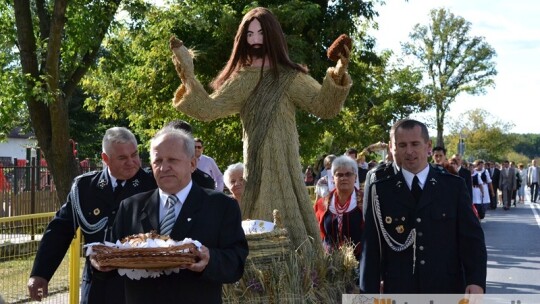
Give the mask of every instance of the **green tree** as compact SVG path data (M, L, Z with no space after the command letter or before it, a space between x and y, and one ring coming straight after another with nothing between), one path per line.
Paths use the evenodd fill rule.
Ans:
M444 147L443 134L444 130L445 116L450 106L459 94L464 93L475 95L485 93L486 87L493 86L494 82L493 78L497 73L493 59L496 55L495 50L481 37L471 35L471 24L463 18L455 15L445 8L430 10L430 25L423 25L417 24L409 35L411 41L401 45L405 54L417 59L424 70L427 80L423 89L429 101L436 110L437 145Z
M517 142L517 136L508 132L514 125L502 121L490 115L487 111L480 109L475 109L466 112L460 116L463 118L452 123L451 128L451 134L446 137L448 145L448 150L447 154L450 155L457 153L457 146L460 136L464 138L465 143L465 147L464 159L474 160L475 159L483 159L497 161L503 160L509 153L513 151L514 146Z
M4 109L4 102L13 105L6 111L6 115L19 115L23 117L28 113L32 127L36 135L38 143L46 158L57 188L59 199L63 200L68 194L73 177L77 174L78 170L70 144L69 111L71 101L80 81L96 58L103 39L119 7L120 0L105 1L61 0L50 1L42 0L18 0L11 3L3 0L0 6L2 12L0 22L2 50L8 52L0 56L0 64L9 68L0 72L3 90L0 100Z

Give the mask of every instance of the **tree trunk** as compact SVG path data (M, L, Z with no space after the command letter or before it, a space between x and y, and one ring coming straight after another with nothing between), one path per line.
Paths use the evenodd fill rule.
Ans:
M44 71L44 75L40 71L38 61L36 42L33 30L33 21L29 1L14 1L15 18L17 29L17 36L23 73L28 76L26 80L27 92L32 92L25 96L32 124L39 146L44 154L53 177L59 199L62 203L67 197L73 179L78 172L69 141L69 120L67 102L64 98L59 85L59 56L61 41L61 35L65 22L66 0L55 2L55 10L48 43ZM45 76L47 83L39 83Z

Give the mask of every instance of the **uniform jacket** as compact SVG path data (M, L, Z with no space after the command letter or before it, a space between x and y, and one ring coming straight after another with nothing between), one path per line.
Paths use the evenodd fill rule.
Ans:
M39 246L30 276L40 276L49 281L60 264L66 253L75 235L76 228L80 227L86 243L110 241L112 224L121 200L137 193L155 189L157 186L151 172L140 169L132 179L126 181L123 188L116 198L113 193L113 188L106 168L102 171L93 171L77 177L72 184L72 188L65 202L48 225ZM123 294L119 277L105 274L95 271L86 260L81 295L81 303L116 303L123 300ZM74 202L78 200L79 204Z
M139 280L124 279L127 303L221 303L222 284L236 282L241 278L248 253L248 246L241 224L241 216L238 202L222 193L202 188L193 184L173 227L170 237L180 241L187 237L198 241L210 249L210 262L202 273L193 272L188 270L182 270L177 274L163 275L157 278L143 278ZM145 233L154 230L159 232L159 191L155 190L136 195L122 202L114 227L114 236L119 239L137 233Z
M215 189L215 182L213 178L209 175L201 170L197 168L192 172L191 176L194 183L203 188L205 188L213 190Z
M363 248L360 264L360 289L366 293L380 293L380 281L384 280L384 293L464 293L466 285L475 284L485 288L486 280L487 256L483 232L479 222L472 210L472 205L463 180L441 168L430 167L420 200L416 203L400 171L395 172L392 164L383 164L372 173L373 179L367 192L368 204L365 217ZM413 244L399 252L390 248L383 233L379 233L381 224L389 237L403 245L414 228L417 234L411 239L416 241L416 249L414 253ZM380 219L374 207L373 197L375 188L380 208Z

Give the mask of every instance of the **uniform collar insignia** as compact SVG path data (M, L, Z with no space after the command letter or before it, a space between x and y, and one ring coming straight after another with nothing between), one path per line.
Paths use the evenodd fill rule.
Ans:
M437 181L435 178L431 178L430 181L432 184L433 185L434 185L438 182Z
M397 181L396 186L400 188L401 188L402 184L402 181Z
M103 189L107 186L108 182L106 179L103 178L98 181L98 187L101 189Z
M136 187L140 184L140 181L137 179L133 180L132 183L133 187L137 188Z

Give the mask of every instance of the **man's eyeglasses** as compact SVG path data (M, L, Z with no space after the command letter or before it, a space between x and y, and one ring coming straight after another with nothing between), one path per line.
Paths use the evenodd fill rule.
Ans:
M351 172L347 172L345 173L335 173L334 176L338 178L340 178L344 177L349 178L356 175L354 174L356 173Z

